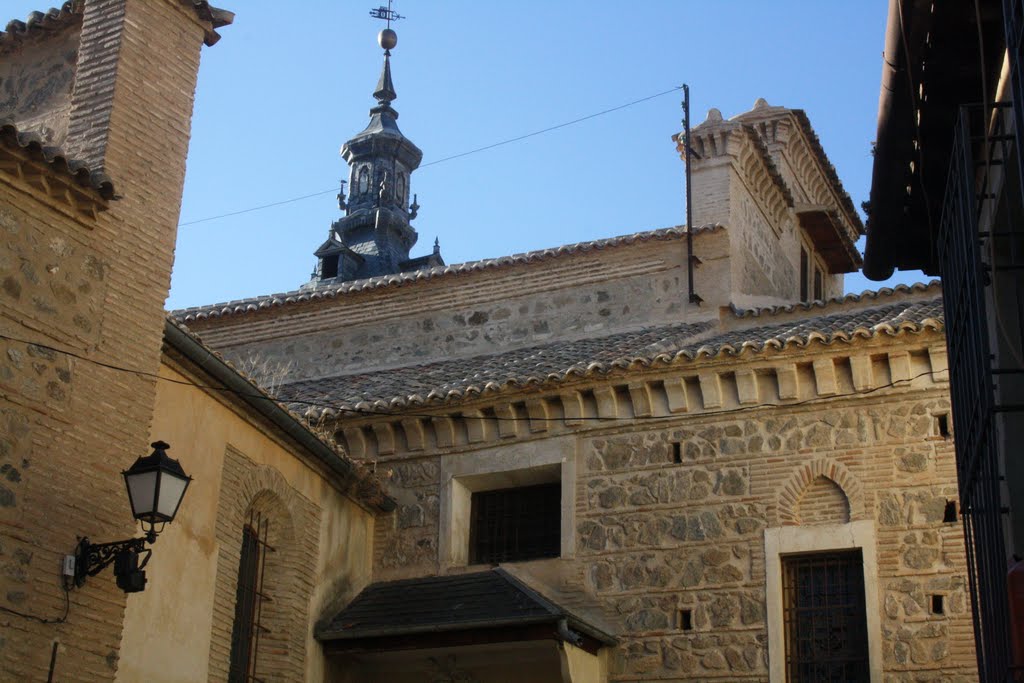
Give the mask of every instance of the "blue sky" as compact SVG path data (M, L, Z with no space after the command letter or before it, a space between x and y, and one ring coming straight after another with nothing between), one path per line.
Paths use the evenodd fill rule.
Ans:
M856 206L868 197L887 3L883 0L726 1L654 0L636 4L598 0L489 2L396 0L398 43L392 61L401 130L423 150L425 163L590 114L689 83L695 125L715 106L728 117L749 109L759 96L774 104L805 109ZM217 46L203 49L181 223L335 188L347 172L338 147L365 126L382 59L375 39L381 23L367 15L374 2L313 0L289 5L275 0L221 1L238 15ZM670 138L682 125L679 92L537 137L426 168L413 174L412 187L422 207L414 224L421 237L412 255L426 254L437 236L448 264L685 223L684 170ZM313 253L339 214L333 191L319 196L264 210L180 227L169 309L294 289L309 279ZM883 286L858 276L847 276L848 292ZM28 1L14 0L17 17L36 7ZM925 280L920 273L901 273L895 281Z

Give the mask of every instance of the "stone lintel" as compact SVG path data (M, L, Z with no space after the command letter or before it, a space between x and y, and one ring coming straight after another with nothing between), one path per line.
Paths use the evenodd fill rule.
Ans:
M593 389L597 405L598 416L607 419L617 419L619 415L617 395L613 387L606 386Z
M893 351L888 354L891 381L892 383L909 381L912 377L911 370L910 356L909 352L903 351Z
M651 393L647 384L643 382L637 382L628 384L628 388L633 406L633 412L636 417L647 417L653 415L653 410Z
M664 386L669 409L670 412L675 413L688 412L688 402L685 379L681 378L669 378L664 381Z
M780 399L786 400L797 399L799 396L799 389L797 369L795 363L789 363L776 367L776 373Z
M702 397L703 408L708 409L721 408L723 404L720 376L716 373L702 373L698 376Z
M402 419L401 423L405 434L407 447L409 451L418 451L424 449L426 440L424 426L422 420L417 418Z
M871 358L867 355L857 355L849 357L854 388L858 392L868 390L874 388L872 363Z
M759 403L759 393L756 373L750 369L740 370L735 372L735 378L740 405L755 405Z
M517 421L515 412L511 404L503 403L495 406L494 408L497 420L498 429L498 433L501 438L508 438L517 436Z
M342 430L347 444L348 456L358 459L367 457L366 441L362 427L345 427Z
M456 442L456 433L455 422L453 418L446 416L440 416L431 418L435 431L438 448L446 448L454 446Z
M377 446L377 455L387 455L395 453L395 437L393 428L390 422L378 422L371 425L376 436Z
M834 360L830 357L828 358L821 358L813 360L813 368L815 376L816 389L818 396L831 396L838 393L838 387Z
M559 396L563 406L564 419L565 425L579 425L583 423L584 411L584 406L582 396L579 392L569 392Z
M532 433L548 431L550 416L546 402L543 399L535 398L526 401L526 407L529 418L529 428Z

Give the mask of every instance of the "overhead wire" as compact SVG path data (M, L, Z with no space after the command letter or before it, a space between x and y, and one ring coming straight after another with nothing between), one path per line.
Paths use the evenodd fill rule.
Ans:
M323 410L330 409L346 416L435 418L438 414L417 412L402 409L391 411L328 405L322 401L312 401L297 399L280 399L260 391L243 392L224 386L213 386L164 376L157 373L111 364L70 351L40 343L0 334L0 339L35 346L108 369L132 374L152 379L214 392L236 395L242 398L264 400L286 407L290 405L306 406ZM896 380L864 390L857 390L841 394L811 398L795 402L766 402L710 412L714 416L725 415L772 407L789 408L830 401L840 398L870 395L878 391L907 384L924 377L945 374L947 370L929 370L904 379ZM512 416L482 415L476 419L516 422L563 422L563 417L543 418ZM680 415L665 415L637 416L630 419L640 422L678 420ZM618 422L623 418L595 416L581 416L573 420L593 422ZM224 362L210 350L206 349L210 356ZM462 416L468 420L474 416Z
M642 103L680 90L682 86L677 86L670 89L588 115L484 146L438 159L421 165L420 170L432 166L479 153L541 135L637 105ZM178 228L249 213L288 204L338 191L336 187L304 195L216 215L178 223Z

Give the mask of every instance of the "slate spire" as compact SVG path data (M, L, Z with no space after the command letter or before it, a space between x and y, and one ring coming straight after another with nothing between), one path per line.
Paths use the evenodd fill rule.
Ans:
M412 175L422 160L422 151L403 135L396 122L398 114L390 105L397 97L391 73L390 56L397 43L397 34L390 27L390 21L401 18L388 5L371 11L371 16L389 21L389 26L379 33L378 42L384 53L383 67L373 96L378 103L370 111L370 120L365 128L342 146L341 155L349 165L348 196L342 191L338 196L339 206L346 214L332 223L326 240L315 252L318 262L308 286L317 286L445 265L436 243L433 252L421 257L410 257L410 251L419 238L411 223L417 216L420 207L411 188Z
M384 55L384 65L375 91L373 95L377 100L380 107L385 107L391 110L390 103L397 98L392 79L390 63L390 50L386 49ZM396 119L398 115L392 108L393 115Z

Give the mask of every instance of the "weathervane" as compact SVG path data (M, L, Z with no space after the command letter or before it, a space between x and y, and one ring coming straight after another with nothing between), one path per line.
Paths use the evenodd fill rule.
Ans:
M393 10L392 9L392 0L388 0L388 7L381 6L375 9L371 9L369 13L371 17L386 20L387 24L387 29L390 29L390 25L391 21L395 21L406 18Z

